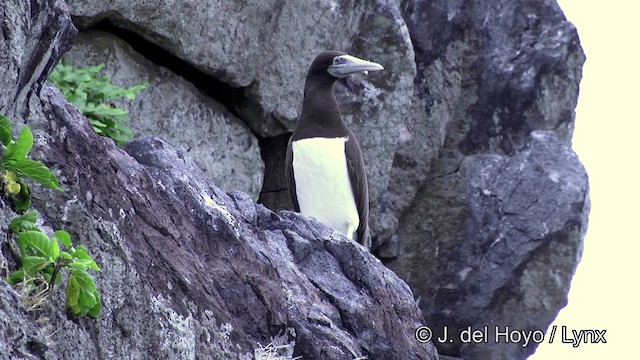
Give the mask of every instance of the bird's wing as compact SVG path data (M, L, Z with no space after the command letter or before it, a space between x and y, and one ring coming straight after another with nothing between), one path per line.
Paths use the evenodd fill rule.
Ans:
M359 243L370 249L371 247L371 239L369 231L369 208L368 185L364 162L358 142L354 135L351 133L346 142L345 148L348 172L352 188L355 198L356 206L361 220L357 232L357 238ZM354 194L362 194L360 197Z
M285 162L285 176L287 181L290 197L294 211L299 212L300 210L299 203L298 203L296 190L295 181L293 170L293 160L292 143L292 139L290 138L287 146Z

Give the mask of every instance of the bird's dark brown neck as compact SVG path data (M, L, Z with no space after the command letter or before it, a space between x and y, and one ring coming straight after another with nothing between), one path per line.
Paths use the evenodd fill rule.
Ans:
M315 137L331 137L346 136L348 130L341 119L341 115L338 104L333 91L335 81L322 79L310 82L308 78L305 88L302 113L301 114L293 134L294 140Z

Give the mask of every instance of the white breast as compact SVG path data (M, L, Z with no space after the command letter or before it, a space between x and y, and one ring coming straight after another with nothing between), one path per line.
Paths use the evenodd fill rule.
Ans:
M314 218L326 225L342 232L352 239L359 224L359 218L347 169L345 150L346 137L339 138L312 138L299 140L292 143L293 160L293 170L296 187L296 193L301 213Z

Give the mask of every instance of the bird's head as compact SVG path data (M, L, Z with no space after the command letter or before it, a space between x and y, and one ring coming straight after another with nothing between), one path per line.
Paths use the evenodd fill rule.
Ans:
M333 79L343 78L351 74L358 73L366 73L369 71L379 71L384 69L380 64L364 60L339 51L325 51L318 55L314 60L309 69L307 76L308 78L312 76L325 76L330 75Z

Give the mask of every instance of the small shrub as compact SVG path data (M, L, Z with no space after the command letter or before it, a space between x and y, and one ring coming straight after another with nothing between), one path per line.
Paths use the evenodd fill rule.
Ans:
M48 79L62 90L67 100L77 106L83 114L87 117L96 133L113 139L121 147L134 136L126 124L128 120L128 113L111 102L124 97L130 100L134 99L138 92L148 87L147 83L136 85L130 88L125 88L112 84L109 77L97 75L103 69L104 64L91 67L73 69L73 65L61 62L54 69Z
M17 234L17 241L20 252L20 268L9 276L9 282L13 285L20 284L36 293L31 297L38 299L32 303L41 304L46 296L52 293L55 285L61 282L61 274L66 271L68 275L68 281L66 293L66 306L74 316L89 316L97 318L101 310L101 302L100 295L93 278L88 272L88 270L102 271L89 254L87 248L82 245L74 247L69 233L63 230L57 230L52 238L48 237L36 224L39 214L35 211L30 211L13 219L10 226L13 233Z
M13 140L12 131L12 125L9 119L0 114L0 141L2 144L2 155L0 159L0 179L6 195L15 199L16 210L20 211L24 211L28 209L30 205L30 197L28 187L24 179L29 178L45 186L55 190L62 191L58 181L54 174L43 163L27 158L33 146L33 135L29 127L25 125L22 130L17 140Z

